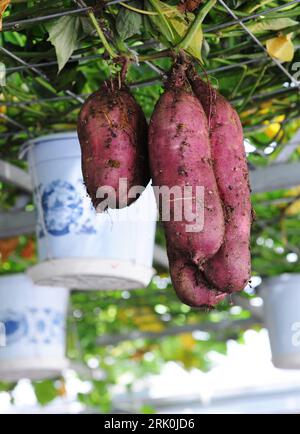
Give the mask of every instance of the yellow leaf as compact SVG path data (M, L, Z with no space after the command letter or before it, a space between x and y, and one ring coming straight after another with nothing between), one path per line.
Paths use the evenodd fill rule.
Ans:
M201 60L201 49L203 42L203 33L201 25L191 41L188 47L186 48L189 53L200 60ZM179 36L178 43L185 35L189 28L189 24L180 17L179 18L177 14L176 16L170 16L169 19L172 26L176 32Z
M160 323L158 322L154 322L152 323L148 323L139 325L138 327L140 331L147 332L153 332L158 333L164 330L164 326Z
M267 40L266 45L266 47L269 55L283 62L288 62L292 60L294 56L294 46L292 41L291 40L291 35L283 35Z
M134 324L138 325L148 323L156 322L157 318L155 314L148 314L150 315L135 316L133 319Z
M250 109L242 112L241 114L240 112L240 116L243 120L244 119L257 112L255 111L257 110L255 107L254 109Z
M266 135L270 138L274 138L278 133L280 131L281 125L278 123L272 123L274 124L270 124L264 131Z
M180 336L180 340L183 347L183 348L191 350L195 345L196 342L191 333L185 333Z
M269 113L270 109L272 109L272 102L270 101L266 102L265 102L260 105L260 108L259 113L261 114L265 114Z
M4 101L4 95L2 94L0 94L0 114L6 114L7 110L7 107L5 105L1 105L1 101ZM0 119L0 123L2 120L3 119Z
M298 215L300 212L300 200L295 200L295 202L293 202L289 205L285 211L285 215L290 216ZM288 197L296 197L300 195L300 186L296 186L286 191L285 196Z
M264 122L269 125L268 126L264 131L266 135L270 138L272 138L276 136L279 132L281 128L281 122L283 122L285 118L285 115L279 115L281 116L277 116L273 119L272 123L268 122Z
M285 212L285 215L290 216L298 215L300 212L300 200L297 200L289 206L288 207Z
M173 45L179 43L186 34L192 22L195 18L194 14L188 12L183 15L177 8L176 6L165 5L164 3L158 2L160 7L163 12L167 13L165 16L167 20L173 31L174 36ZM189 45L186 49L189 53L201 61L201 49L203 42L203 33L202 28L200 25L198 30L191 41Z
M294 197L300 195L300 186L295 186L297 187L294 187L290 189L286 192L285 196L290 197Z
M9 5L11 0L0 0L0 31L2 31L2 22L3 16L5 11Z

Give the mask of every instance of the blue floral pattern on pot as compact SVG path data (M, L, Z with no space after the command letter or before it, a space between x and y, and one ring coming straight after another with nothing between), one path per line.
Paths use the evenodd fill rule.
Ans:
M35 344L51 344L55 342L62 342L64 338L64 327L65 329L64 316L62 313L50 308L34 308L28 307L25 312L9 309L0 311L0 322L4 324L7 345L11 345L19 342L24 339L28 342Z
M68 234L71 231L72 225L76 225L76 223L83 213L83 208L80 197L76 190L68 181L56 180L46 186L42 194L42 206L44 214L44 219L47 231L51 234L56 236L60 236Z
M42 186L39 187L41 197L42 207L44 218L45 229L53 236L63 236L70 233L81 234L95 234L96 230L90 217L91 209L85 209L84 202L79 190L69 182L58 179L53 181L44 187ZM41 224L39 224L39 232L41 236L45 235ZM84 215L87 210L89 215ZM79 184L83 184L81 180Z
M22 339L28 332L28 325L27 320L25 316L22 312L19 312L9 309L10 310L0 311L0 323L4 324L6 339L6 344L9 345Z

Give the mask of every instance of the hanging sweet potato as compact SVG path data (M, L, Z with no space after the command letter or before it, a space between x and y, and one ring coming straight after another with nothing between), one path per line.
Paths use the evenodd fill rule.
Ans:
M78 132L82 153L82 167L83 177L89 194L95 207L100 206L107 203L107 198L103 193L104 189L99 196L99 187L111 188L115 194L115 202L112 197L107 207L116 208L121 208L134 202L135 197L129 197L130 188L138 186L146 187L150 179L149 174L147 152L147 125L145 117L141 109L125 85L120 85L116 82L105 82L101 89L90 96L83 105L78 120ZM125 180L126 184L120 185L120 179Z
M252 220L252 214L248 170L244 146L243 131L239 117L237 113L227 100L208 84L201 80L198 74L191 67L188 74L194 91L203 106L209 122L212 153L216 178L221 199L223 203L225 216L225 235L224 242L220 250L204 266L205 275L212 285L223 291L234 292L243 290L250 277L251 271L250 238L250 232Z

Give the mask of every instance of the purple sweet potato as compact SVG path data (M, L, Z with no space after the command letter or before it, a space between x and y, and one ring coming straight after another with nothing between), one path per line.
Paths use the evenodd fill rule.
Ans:
M99 187L112 187L116 197L116 203L110 202L109 207L121 208L132 203L136 199L128 197L129 190L133 187L138 186L145 187L150 180L147 153L147 125L145 117L140 107L125 86L120 87L114 82L105 82L101 89L90 96L83 105L78 120L78 133L82 154L82 169L84 181L95 208L103 202L105 197L97 197L97 191ZM126 179L127 188L119 188L119 182L121 178Z
M227 296L225 292L218 291L210 287L203 274L198 268L190 259L187 255L186 257L176 255L173 250L169 255L170 273L173 285L179 299L184 303L192 307L200 307L213 308Z
M243 290L251 274L250 233L252 218L250 191L247 162L243 142L243 129L238 115L228 101L209 85L203 82L194 70L190 69L188 75L194 91L198 97L206 113L209 122L212 154L214 162L214 169L221 199L223 203L225 216L225 236L223 245L216 255L205 264L204 271L206 277L212 285L223 291L230 292L235 292Z
M172 69L166 84L166 89L156 106L149 127L149 158L153 187L181 188L182 196L184 187L192 187L191 200L184 201L188 211L196 216L196 187L204 187L204 227L199 231L190 232L191 221L183 214L181 219L175 218L176 214L175 206L181 203L178 198L168 200L171 210L169 221L164 221L161 198L156 194L160 214L169 244L175 250L189 256L192 261L200 266L217 252L222 243L224 235L224 215L213 170L207 122L206 116L200 103L193 93L187 80L185 66L177 63Z

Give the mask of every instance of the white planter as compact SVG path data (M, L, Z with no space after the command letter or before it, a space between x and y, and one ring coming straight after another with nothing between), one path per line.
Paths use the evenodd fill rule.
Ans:
M77 289L132 289L148 285L153 275L152 263L157 210L153 190L150 184L138 201L129 207L119 210L111 210L100 215L94 211L82 180L80 147L76 132L42 137L30 143L28 154L30 169L36 193L35 200L38 213L38 226L37 230L39 258L40 263L29 271L30 275L36 283L49 285L62 286Z
M15 274L0 277L0 322L1 326L0 347L0 380L14 381L21 378L40 379L55 376L68 366L68 362L65 356L65 327L68 299L68 290L63 288L47 287L37 287L25 274Z
M271 347L273 364L278 368L287 369L300 369L300 274L284 274L264 280L264 285L262 293L264 300L264 309L266 325L268 329Z

